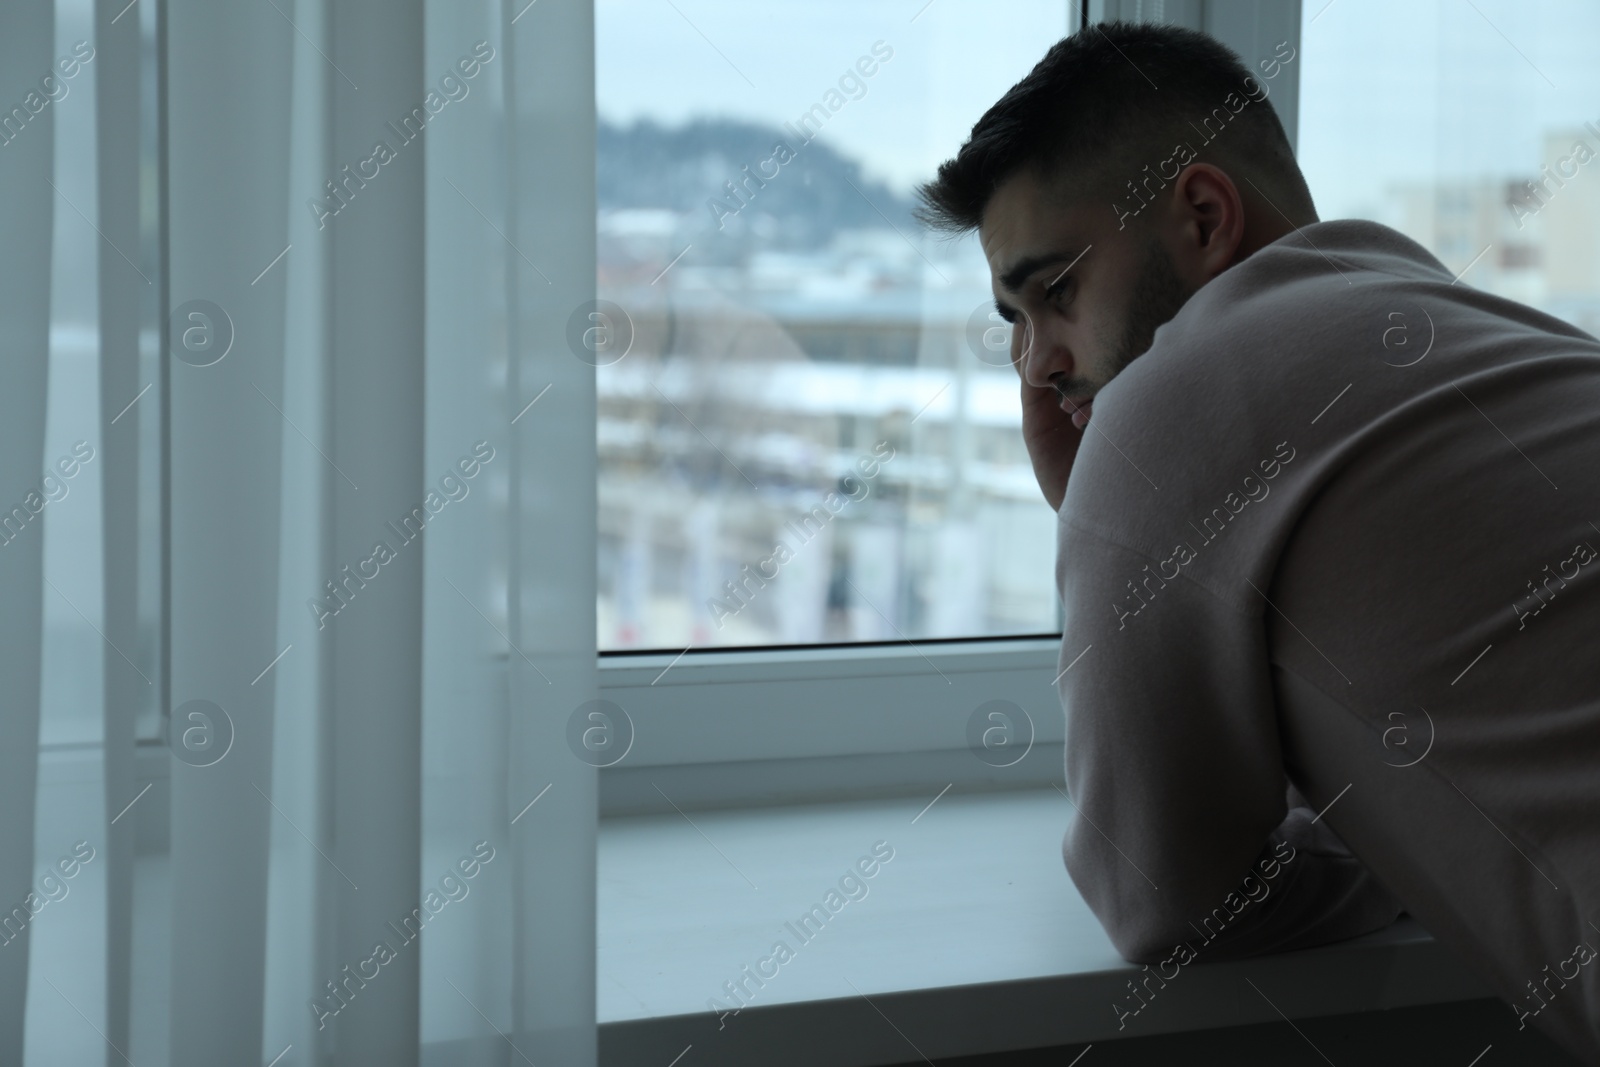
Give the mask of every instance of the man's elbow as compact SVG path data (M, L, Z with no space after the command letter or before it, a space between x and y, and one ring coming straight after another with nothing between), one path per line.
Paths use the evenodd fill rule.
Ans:
M1102 923L1117 953L1130 963L1155 965L1172 957L1183 938L1167 931L1145 923L1120 923L1115 925Z
M1134 902L1125 898L1115 903L1089 901L1108 938L1119 955L1130 963L1155 965L1174 958L1197 954L1197 945L1202 945L1209 940L1193 926L1144 895Z
M1127 961L1140 964L1161 962L1171 956L1177 944L1183 940L1182 921L1168 914L1155 888L1142 879L1127 880L1111 873L1101 857L1077 854L1072 848L1064 846L1063 852L1068 873L1083 899L1100 923L1117 952Z

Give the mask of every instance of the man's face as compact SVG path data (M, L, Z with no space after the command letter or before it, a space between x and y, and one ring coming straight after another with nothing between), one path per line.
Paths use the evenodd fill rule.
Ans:
M1062 407L1081 430L1090 417L1093 395L1151 345L1156 328L1173 317L1193 291L1182 279L1157 234L1158 223L1135 222L1120 231L1111 202L1063 204L1033 172L1023 172L1001 184L985 209L980 238L990 269L998 313L1014 324L1012 357L1020 373L1031 386L1056 389Z

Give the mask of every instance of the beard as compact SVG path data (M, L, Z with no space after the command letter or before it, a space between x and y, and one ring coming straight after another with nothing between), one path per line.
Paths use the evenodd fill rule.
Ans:
M1170 255L1158 240L1152 239L1148 244L1132 288L1120 334L1102 338L1110 355L1106 382L1151 348L1157 328L1172 319L1195 291L1187 287L1178 274Z

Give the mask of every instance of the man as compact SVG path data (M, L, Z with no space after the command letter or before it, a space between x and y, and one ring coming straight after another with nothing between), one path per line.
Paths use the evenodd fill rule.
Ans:
M1067 713L1066 781L1078 812L1063 843L1069 873L1122 955L1171 978L1184 963L1315 945L1380 929L1406 909L1530 1021L1591 1063L1600 1057L1600 788L1600 341L1558 319L1472 289L1411 240L1374 222L1320 220L1262 82L1210 37L1170 27L1108 23L1065 39L978 121L969 140L921 191L923 219L948 233L978 230L1022 382L1023 433L1042 491L1060 516L1057 576L1065 613L1059 692Z

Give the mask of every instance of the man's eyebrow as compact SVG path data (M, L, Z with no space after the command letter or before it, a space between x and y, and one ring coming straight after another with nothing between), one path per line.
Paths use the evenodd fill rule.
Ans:
M1007 291L1018 292L1022 284L1030 277L1043 268L1062 262L1067 264L1067 269L1085 254L1090 246L1074 251L1054 251L1026 257L1013 266L1001 276L1001 284Z

